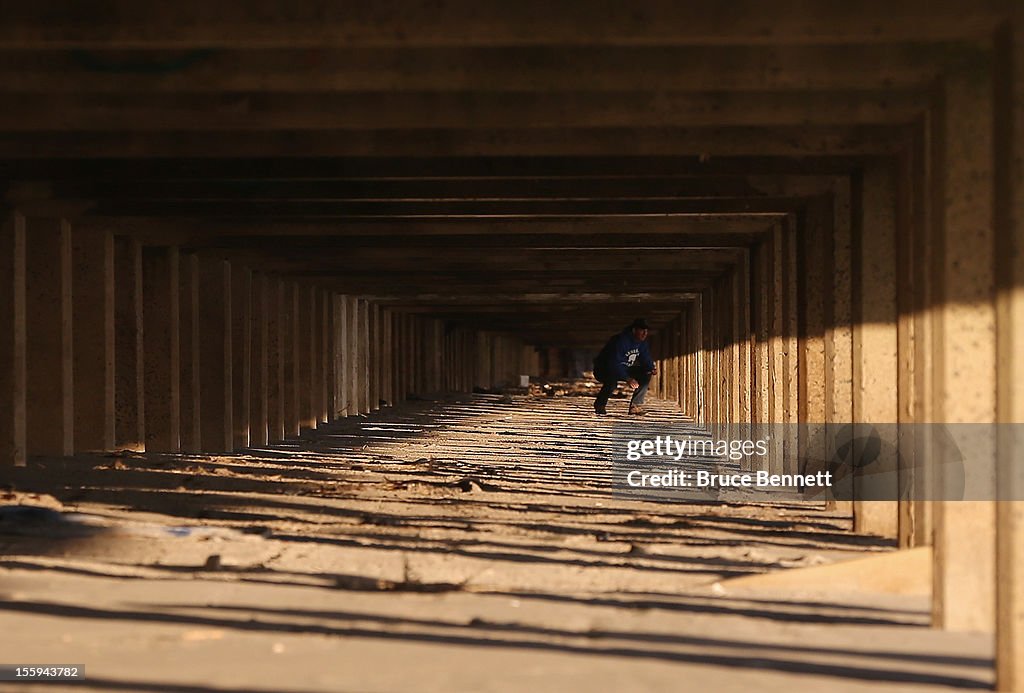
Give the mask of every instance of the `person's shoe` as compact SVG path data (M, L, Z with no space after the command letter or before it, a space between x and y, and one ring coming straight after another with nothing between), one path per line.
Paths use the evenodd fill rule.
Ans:
M594 406L595 414L603 416L603 415L607 415L607 409L604 407L602 407Z
M642 406L636 405L630 405L628 412L630 416L631 415L638 416L642 416L646 414L646 410L641 407Z

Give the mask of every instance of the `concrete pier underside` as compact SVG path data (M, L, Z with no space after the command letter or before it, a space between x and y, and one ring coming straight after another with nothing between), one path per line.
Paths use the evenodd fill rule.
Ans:
M783 424L798 432L774 438L765 463L774 474L820 470L837 452L806 432L819 425L900 425L884 443L900 460L882 501L858 491L815 512L845 542L877 542L922 565L934 658L958 637L991 639L992 677L968 667L967 684L1024 692L1024 388L1024 5L1014 0L728 2L374 2L356 8L309 0L280 4L104 1L86 11L0 0L0 478L20 504L28 482L53 497L80 475L115 495L135 493L132 467L226 458L259 470L267 461L251 452L318 444L340 479L363 463L363 451L330 447L331 433L407 415L426 399L509 391L525 374L537 381L575 376L608 337L641 314L653 325L650 344L659 369L650 393L679 421L741 435L749 424ZM999 424L969 456L973 501L943 501L957 484L916 424ZM343 487L351 503L374 497L390 477ZM462 463L490 465L487 439L479 432ZM575 429L565 433L586 459L596 444ZM542 495L545 476L531 467L530 493ZM779 509L728 508L754 520ZM574 409L570 420L585 431L598 424ZM532 404L515 400L509 411L529 419ZM35 579L88 580L38 570Z

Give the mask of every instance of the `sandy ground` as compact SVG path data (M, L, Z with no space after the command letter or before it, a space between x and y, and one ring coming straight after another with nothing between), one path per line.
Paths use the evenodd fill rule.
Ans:
M613 417L597 419L582 397L479 395L419 403L323 426L300 440L226 457L123 454L34 461L29 468L5 473L0 500L0 664L67 663L85 665L87 680L76 684L0 684L0 690L192 691L563 691L572 690L787 691L922 691L992 687L992 643L989 635L940 633L928 627L928 597L911 589L873 593L802 587L757 589L757 581L733 579L889 553L886 541L852 534L849 520L814 504L666 503L612 494L607 453L615 432L629 425L622 400L612 402ZM678 421L667 405L656 405L644 425Z

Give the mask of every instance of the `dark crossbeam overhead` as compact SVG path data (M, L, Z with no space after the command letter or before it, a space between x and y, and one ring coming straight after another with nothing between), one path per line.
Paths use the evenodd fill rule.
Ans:
M190 158L333 157L473 157L560 156L593 157L651 155L740 157L745 156L812 157L828 151L838 156L855 157L891 155L907 145L911 129L872 124L821 125L650 127L550 127L471 129L278 130L270 132L236 130L226 131L90 131L0 132L0 155L12 158L136 158L185 156Z
M835 152L811 154L797 158L768 156L763 152L746 156L710 156L705 148L685 155L639 155L635 152L627 155L588 157L547 155L533 156L434 156L430 157L348 156L342 158L321 156L264 156L242 159L193 158L185 156L130 158L95 157L87 159L60 157L50 160L35 157L0 159L0 171L4 178L44 179L84 184L146 180L187 182L192 181L346 181L369 180L380 182L395 180L425 181L475 179L523 179L532 180L575 179L598 180L607 178L672 179L681 176L699 177L713 175L848 174L860 165L860 158L842 156Z
M0 29L0 48L147 48L180 49L310 47L338 45L393 46L675 45L860 43L906 40L933 41L984 37L996 27L1011 3L998 0L980 0L965 13L962 2L911 0L894 5L880 0L853 2L827 0L811 3L789 0L772 3L769 12L758 0L746 0L712 5L651 0L623 5L610 1L573 0L552 6L540 0L531 0L513 4L447 0L441 3L378 2L364 6L341 6L322 0L297 0L286 7L261 3L211 3L189 0L164 6L115 0L55 12L45 3L22 3L6 0L0 5L5 21Z
M950 41L945 43L894 43L822 45L636 46L405 46L402 51L380 46L325 46L317 48L265 48L182 51L166 50L21 50L7 54L0 68L0 80L8 90L29 94L79 94L256 93L483 92L539 93L569 91L732 91L923 88L941 73L940 64L969 60L979 47Z
M44 95L10 92L11 100L0 114L0 131L25 133L75 131L108 132L288 131L477 130L627 127L677 127L786 126L796 124L869 124L910 121L922 114L929 103L927 91L889 92L872 90L795 92L791 90L770 92L560 92L543 94L506 92L403 93L369 92L346 94L266 94L246 92L234 94L136 94Z

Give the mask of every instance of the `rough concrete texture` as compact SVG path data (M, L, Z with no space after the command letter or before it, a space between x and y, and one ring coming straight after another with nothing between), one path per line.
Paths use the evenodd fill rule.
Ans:
M0 650L9 661L65 660L85 664L89 682L73 690L191 691L602 690L920 691L989 687L993 678L991 637L929 629L929 597L915 588L904 594L878 584L811 584L798 576L868 561L901 564L888 541L852 533L851 520L815 505L669 504L611 496L606 454L614 427L627 423L624 400L612 399L610 418L592 419L589 397L533 395L479 395L411 403L376 415L337 420L300 439L226 456L114 454L43 460L24 470L11 470L0 516ZM654 422L676 417L665 402L651 402ZM51 508L62 515L10 511L17 504ZM796 579L790 583L756 584L787 572Z

